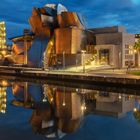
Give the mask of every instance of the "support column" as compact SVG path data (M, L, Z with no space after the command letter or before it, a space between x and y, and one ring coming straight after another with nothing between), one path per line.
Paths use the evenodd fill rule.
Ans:
M24 65L27 65L28 63L28 53L27 40L25 35L24 40Z
M97 62L96 62L98 66L99 64L99 49L95 49L97 50Z

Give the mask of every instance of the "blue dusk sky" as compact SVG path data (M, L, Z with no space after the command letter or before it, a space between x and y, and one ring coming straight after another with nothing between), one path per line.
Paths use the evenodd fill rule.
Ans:
M7 37L9 38L17 35L22 34L24 28L30 28L29 24L28 23L28 18L31 14L32 8L35 7L43 7L45 4L50 3L61 3L66 6L69 11L73 11L81 13L84 17L86 21L87 28L90 28L105 27L118 25L125 26L128 32L133 33L140 33L140 11L139 13L140 5L140 0L1 0L0 7L0 21L2 20L6 21L7 29Z

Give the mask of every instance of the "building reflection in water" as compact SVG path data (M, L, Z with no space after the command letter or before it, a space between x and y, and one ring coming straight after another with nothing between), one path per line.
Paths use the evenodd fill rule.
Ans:
M5 113L6 111L6 87L0 87L0 113Z
M96 106L94 111L96 114L107 115L111 116L118 117L118 118L123 116L128 112L132 110L133 110L134 106L134 98L130 98L129 96L125 95L119 95L114 93L102 92L98 92L100 93L96 95Z
M17 82L15 83L16 82L12 83L12 91L15 98L16 99L12 101L12 104L19 106L22 106L27 108L31 108L33 107L33 103L36 102L41 102L43 97L42 92L42 86L40 85L29 84L28 82Z
M8 84L9 83L5 80L0 80L0 113L4 113L2 114L6 113L6 103L7 99L6 96L6 92Z
M36 133L42 134L49 138L53 138L56 137L61 138L67 134L67 133L71 133L76 131L80 126L81 122L86 115L90 114L105 115L114 117L119 118L125 116L126 112L132 111L135 107L135 100L136 96L107 92L99 91L95 90L79 89L57 86L48 85L46 84L42 86L34 85L26 82L24 83L13 83L12 86L13 92L15 99L11 102L13 105L20 106L27 108L33 109L32 115L29 120L33 130Z

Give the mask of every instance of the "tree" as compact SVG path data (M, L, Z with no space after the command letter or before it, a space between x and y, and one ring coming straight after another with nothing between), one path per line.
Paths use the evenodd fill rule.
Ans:
M139 68L140 64L140 37L135 43L133 47L135 55L135 66L138 66Z
M134 49L138 51L139 53L140 51L140 40L139 38L137 42L135 42L134 47Z
M140 123L140 111L139 110L133 113L133 114L136 120Z

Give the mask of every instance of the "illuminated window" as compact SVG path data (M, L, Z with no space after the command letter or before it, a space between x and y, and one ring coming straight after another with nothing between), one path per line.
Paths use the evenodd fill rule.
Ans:
M6 49L6 29L5 22L2 21L1 23L0 21L0 55L3 55L1 52L4 52L2 51Z
M0 87L0 113L5 113L6 111L6 87Z

